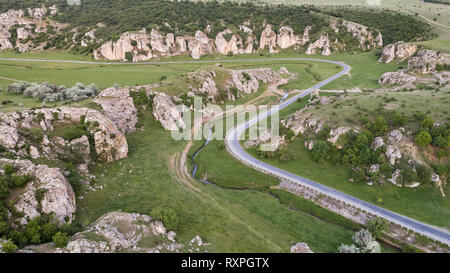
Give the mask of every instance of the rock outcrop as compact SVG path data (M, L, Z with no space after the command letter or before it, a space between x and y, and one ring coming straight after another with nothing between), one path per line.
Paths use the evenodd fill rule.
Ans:
M162 222L153 220L150 216L133 213L111 212L104 215L97 220L85 231L75 234L64 249L57 249L57 252L70 253L102 253L125 252L143 252L148 253L171 252L179 252L183 245L175 242L173 232L167 232Z
M417 45L413 44L408 44L402 41L400 41L393 44L390 44L384 47L380 58L378 61L380 62L389 63L395 60L402 61L408 58L414 54L417 50Z
M299 242L291 247L290 252L291 253L313 253L310 249L308 245L307 244L303 242Z
M306 51L306 54L310 55L315 54L320 54L326 56L331 55L330 42L329 38L325 35L321 35L320 38L313 43L310 43Z
M159 121L165 130L170 130L170 131L187 128L182 118L182 109L179 109L170 96L162 93L156 93L153 99L153 114L155 119Z
M401 159L402 157L402 155L399 149L396 147L392 145L388 145L386 148L386 156L388 159L391 165L395 165L397 159Z
M442 64L443 62L443 56L435 51L431 50L422 50L417 53L417 56L411 58L408 62L408 69L412 70L414 72L422 74L428 74L432 72L436 71L436 65L438 64Z
M55 131L55 127L62 126L76 127L81 121L88 125L85 133L92 136L92 144L99 159L109 162L127 157L128 151L128 147L126 139L123 134L112 121L100 112L96 110L86 108L64 107L58 108L50 108L34 110L26 110L21 112L9 113L0 113L0 144L9 150L9 152L16 156L25 157L29 155L29 151L26 146L39 144L35 146L40 154L51 159L55 159L59 156L74 156L66 150L72 150L71 142L58 136L51 136L51 132ZM36 150L32 154L37 155ZM81 156L86 153L83 150Z
M137 110L134 104L133 98L130 95L130 90L126 88L120 88L112 87L102 91L96 98L94 102L98 104L102 107L104 113L117 127L122 133L129 133L134 131L138 121L137 114Z
M262 49L268 48L270 53L274 53L275 52L275 48L277 44L277 36L272 27L270 24L267 24L264 30L262 31L260 39L259 48Z
M7 164L13 165L19 175L27 175L33 178L25 187L23 191L16 199L13 206L16 212L23 213L23 217L17 220L20 225L24 225L29 221L43 214L52 214L55 220L59 223L70 223L73 219L74 213L76 209L76 203L74 191L60 170L43 165L36 165L28 160L18 160L0 159L0 166L2 167ZM39 192L41 196L37 193Z
M101 37L97 38L96 33L100 28L104 28L105 24L100 23L92 29L83 29L76 27L69 31L70 37L61 41L70 50L79 46L84 47L90 47L97 43L102 45L92 52L96 60L100 59L137 62L149 60L153 58L176 56L182 54L189 54L193 59L198 59L205 55L216 53L223 54L246 54L253 53L258 49L268 48L270 53L274 53L281 49L291 48L295 50L303 49L304 45L310 40L310 33L314 26L307 26L299 33L295 33L294 28L286 25L282 26L276 32L274 26L264 23L262 33L254 33L259 27L249 21L238 25L240 35L229 29L222 30L214 37L207 37L213 33L213 26L209 25L203 30L198 30L192 35L177 35L177 30L164 22L164 26L172 33L161 34L158 26L148 31L145 27L139 31L129 31L122 33L117 40L104 41ZM57 7L53 6L48 8L40 7L26 10L30 17L24 17L24 10L11 10L0 15L0 50L14 48L22 52L33 50L42 50L47 42L37 41L41 44L34 44L34 38L37 38L39 33L45 33L51 37L60 33L67 25L52 21L50 15L58 13ZM330 25L338 33L340 28L345 33L358 41L359 47L363 50L371 49L382 45L382 35L371 31L365 26L346 21L339 23L335 22ZM331 54L331 47L334 51L345 50L346 45L337 41L330 42L328 38L330 31L328 27L313 35L320 35L319 39L308 46L307 53L327 55ZM18 39L11 42L11 29L16 30ZM48 31L50 26L56 33ZM21 26L17 29L11 27Z
M401 71L393 72L387 72L383 74L382 75L378 82L379 84L384 85L412 85L417 79L416 77L406 74L403 71L399 70Z

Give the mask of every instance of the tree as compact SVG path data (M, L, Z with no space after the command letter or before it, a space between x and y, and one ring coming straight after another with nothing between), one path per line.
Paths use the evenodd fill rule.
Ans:
M67 233L61 232L57 232L52 238L54 243L56 247L61 248L62 248L66 247L68 242L70 238L70 237Z
M329 142L321 140L314 142L314 146L312 150L311 151L312 158L316 161L318 161L320 162L327 158L331 149Z
M422 127L425 128L429 129L431 130L434 126L434 122L431 118L427 117L421 122Z
M176 230L178 226L179 222L179 220L175 210L174 209L168 208L157 207L151 211L150 215L157 220L162 221L165 226L168 230Z
M430 144L432 140L432 139L431 135L427 132L425 131L421 131L415 138L415 142L420 146L426 146Z
M7 183L3 177L0 177L0 199L3 199L9 196L10 192Z
M405 116L399 113L395 113L393 116L393 125L397 127L405 125L407 120Z
M8 253L13 253L17 248L17 247L12 241L8 240L8 241L0 243L0 248L3 252Z
M382 117L378 117L371 125L371 128L374 134L377 136L384 134L388 129L388 128L386 120Z
M347 245L343 244L339 247L338 251L341 253L380 253L381 249L380 245L371 234L370 232L364 229L362 229L354 234L352 238L354 244L350 245Z
M389 224L387 220L383 218L377 217L375 218L373 218L366 223L366 227L369 232L376 238L378 238L381 236L382 232L386 230L387 229Z

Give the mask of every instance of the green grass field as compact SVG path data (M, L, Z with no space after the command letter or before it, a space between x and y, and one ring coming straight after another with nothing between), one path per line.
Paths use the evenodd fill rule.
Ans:
M133 133L128 136L130 151L128 158L111 164L96 167L93 173L97 176L99 185L104 185L105 189L87 193L84 199L78 201L76 218L78 222L87 225L106 212L114 210L143 213L149 213L153 207L164 206L175 208L180 218L180 225L177 233L182 242L186 242L198 233L211 244L209 251L242 252L287 252L291 245L299 241L306 241L314 252L335 252L341 242L350 242L353 231L338 225L331 224L303 212L291 210L268 194L252 190L232 190L210 185L200 185L201 194L191 192L185 185L177 181L169 171L172 167L169 162L170 156L176 152L181 151L186 143L172 140L170 132L164 131L158 123L146 116L144 123L147 130ZM250 169L249 176L254 176L273 185L273 180ZM235 162L232 170L240 165Z
M442 197L438 189L431 187L420 187L416 189L399 188L389 183L385 186L369 186L365 184L352 183L348 182L351 169L329 163L319 163L313 160L304 146L304 139L299 138L286 146L292 159L286 162L278 159L271 159L259 158L265 162L344 192L372 203L376 203L377 198L380 197L384 200L381 206L388 209L431 224L448 228L450 227L450 199ZM310 108L308 112L323 120L329 120L332 124L341 125L353 125L358 124L363 116L371 117L379 115L387 111L386 107L404 114L412 122L414 113L420 113L427 114L435 120L441 122L449 122L448 109L449 91L415 91L414 92L376 93L348 94L346 98L337 103ZM281 118L295 111L295 107L290 110L286 109L280 114ZM248 152L255 157L258 157L255 148L249 148ZM449 194L449 187L444 187L445 194ZM298 108L303 107L299 103ZM340 105L334 108L336 104Z

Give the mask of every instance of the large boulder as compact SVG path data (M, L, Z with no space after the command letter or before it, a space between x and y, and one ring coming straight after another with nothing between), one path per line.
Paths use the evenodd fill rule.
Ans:
M262 49L268 47L270 53L276 52L275 51L275 49L277 45L277 36L273 29L272 30L272 25L268 24L267 24L264 30L262 31L260 39L259 48Z
M283 49L288 48L296 44L300 41L300 38L296 35L294 33L293 29L289 27L285 26L284 26L279 29L279 31L277 37L277 45L281 48Z
M155 93L153 100L153 114L155 119L159 121L165 130L169 130L171 131L180 129L185 129L186 126L182 118L182 112L173 101L171 97L163 93Z
M391 44L388 45L383 48L381 56L379 60L378 61L380 62L389 63L395 60L403 61L413 55L417 50L417 45L413 44L408 44L402 41L398 41L397 43Z
M18 160L0 159L0 167L8 164L12 165L19 175L28 175L34 179L25 186L23 191L17 196L13 206L15 211L23 213L23 217L18 220L21 225L25 225L29 221L39 216L44 213L53 215L55 220L59 223L70 223L73 219L76 208L76 203L74 191L64 176L59 169L53 168L43 165L36 165L28 160ZM40 192L41 196L37 193Z
M388 145L386 149L386 156L388 159L391 165L392 165L396 164L396 160L402 158L402 155L399 149L396 147L392 145Z
M127 88L120 88L112 87L102 91L95 99L94 101L102 107L104 113L111 121L115 123L119 130L124 133L128 133L133 132L138 121L137 114L137 110L134 104L133 98L131 98L130 94L130 90Z

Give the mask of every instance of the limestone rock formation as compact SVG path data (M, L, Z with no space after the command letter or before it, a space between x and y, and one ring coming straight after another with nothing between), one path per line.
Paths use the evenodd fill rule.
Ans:
M322 55L326 56L331 55L330 42L329 38L327 36L323 35L321 35L320 38L313 43L309 44L309 45L306 51L306 54L310 55L319 53Z
M371 148L372 150L376 150L384 145L384 141L382 137L376 137L373 142L372 141Z
M57 252L70 253L103 253L126 252L156 253L165 252L179 252L183 247L183 245L174 241L175 236L174 232L168 232L162 222L153 220L150 216L135 213L111 212L104 215L97 220L85 231L75 234L64 249L57 249Z
M44 155L50 159L54 159L60 156L71 156L72 154L67 152L67 149L71 149L70 142L61 138L56 136L50 142L47 134L54 131L55 126L60 126L80 123L81 119L90 124L87 130L92 137L93 144L96 153L100 159L109 162L127 157L128 151L128 147L126 139L123 134L111 120L97 110L85 108L64 107L33 110L26 110L21 112L7 113L0 113L0 144L9 150L12 154L23 157L29 155L29 151L26 149L27 143L32 143L36 141L35 137L29 133L35 130L42 132L42 139L38 139L39 143L38 150ZM34 150L33 154L38 154Z
M295 36L293 29L289 27L285 26L284 26L279 29L279 31L277 37L277 45L281 48L283 49L288 48L298 43L300 39L296 34Z
M163 93L156 93L156 94L153 100L153 114L155 119L159 121L165 130L178 130L179 128L183 129L187 127L186 126L182 118L182 109L178 109L177 105L173 101L171 97Z
M310 249L308 245L307 244L303 242L299 242L291 247L290 252L291 253L313 253Z
M408 44L402 41L398 41L397 43L391 44L388 45L383 48L381 57L378 61L380 62L389 63L395 60L403 61L413 55L417 50L417 45L413 44Z
M94 102L98 104L102 107L104 113L117 127L122 133L128 133L133 132L138 121L137 114L137 110L134 104L133 100L130 96L130 90L127 88L120 88L112 87L102 91L96 98Z
M344 20L342 24L346 31L350 33L354 39L358 40L359 44L359 47L364 50L367 50L372 48L379 47L383 46L383 41L382 36L380 32L375 36L372 32L368 30L368 27L352 22Z
M277 36L273 29L272 30L272 25L268 24L267 24L261 35L259 46L260 49L268 48L270 53L274 53L277 43Z
M402 158L402 155L399 149L396 147L392 145L388 145L386 149L386 156L388 159L391 165L392 165L396 164L396 160Z
M443 61L443 56L435 51L431 50L422 50L418 52L416 57L411 58L408 62L408 69L421 74L427 74L436 71L436 65L442 63Z
M70 223L73 219L73 214L76 209L76 204L74 191L60 170L43 165L36 165L28 160L18 160L0 159L0 166L7 164L13 165L19 175L28 175L34 178L27 184L23 192L17 197L17 201L13 205L16 211L24 214L19 220L20 225L24 225L29 221L39 216L43 213L48 214L53 214L55 220L59 223ZM43 193L39 200L37 193L39 191Z
M401 71L393 72L387 72L383 74L379 80L379 84L384 85L410 85L416 82L417 78L413 76L406 74L403 71L399 70Z
M346 127L340 126L342 127L340 127L333 129L330 130L330 136L327 140L333 144L335 144L341 135L342 135L352 130L352 128Z

